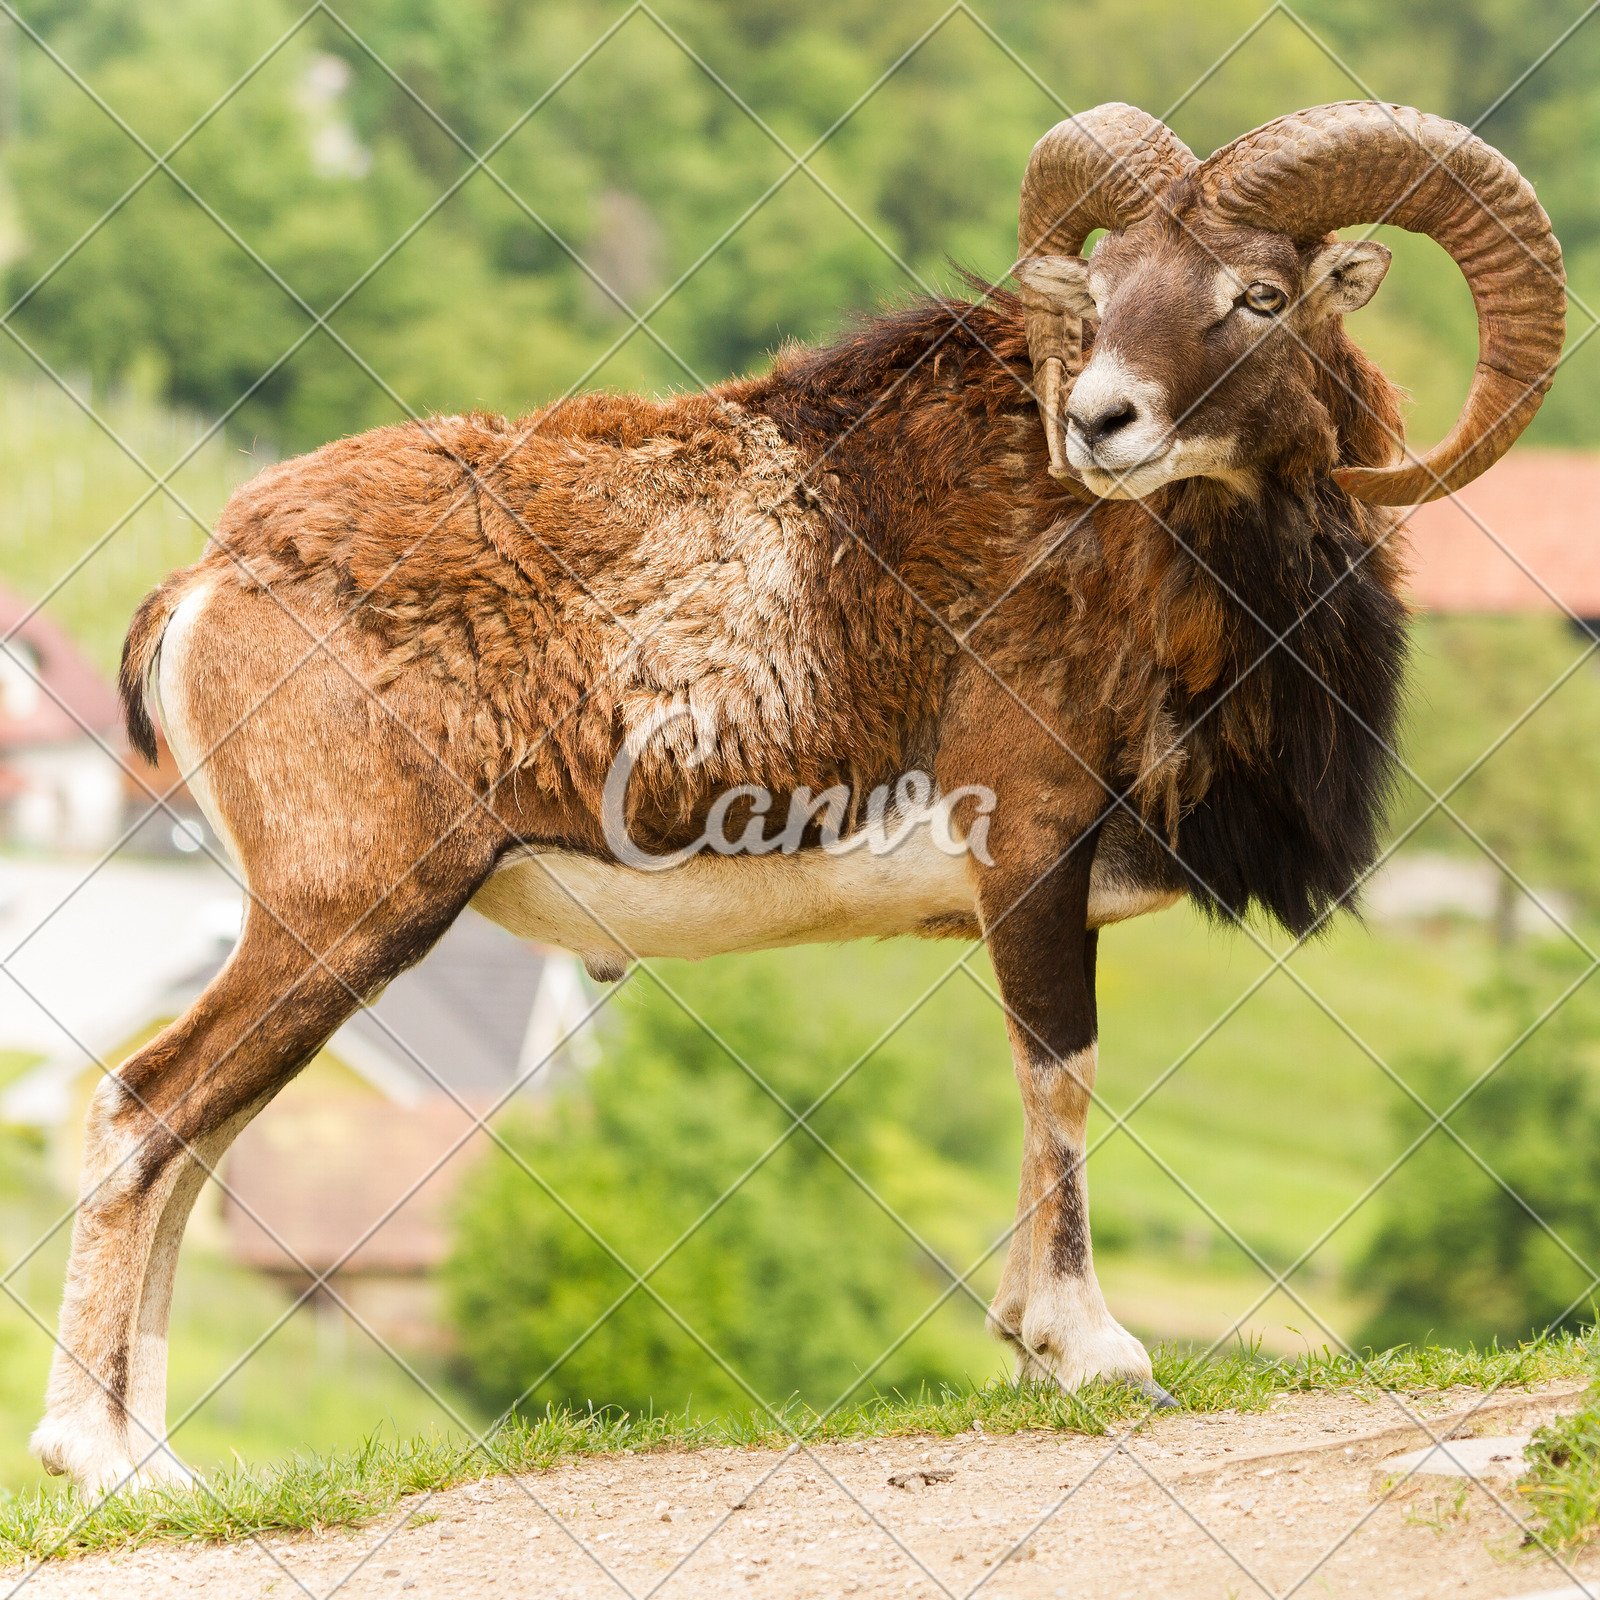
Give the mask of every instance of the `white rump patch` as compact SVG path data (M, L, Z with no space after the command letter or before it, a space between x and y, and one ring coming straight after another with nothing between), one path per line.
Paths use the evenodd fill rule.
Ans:
M206 765L211 750L191 718L189 691L193 641L212 590L209 583L201 583L191 590L173 611L161 638L151 679L155 709L164 734L186 784L214 832L242 873L243 863L235 840L216 804Z

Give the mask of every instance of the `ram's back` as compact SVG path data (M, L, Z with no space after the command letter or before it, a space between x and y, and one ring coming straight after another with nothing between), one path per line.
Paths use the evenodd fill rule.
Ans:
M831 517L800 456L768 418L714 394L657 402L614 396L582 396L515 422L478 413L374 430L266 469L229 501L203 564L217 580L267 594L301 623L310 649L336 653L427 743L480 785L517 773L548 792L595 804L617 746L676 716L683 728L644 749L635 779L640 795L658 784L683 803L685 739L714 737L694 790L752 781L776 792L901 771L933 708L926 616Z

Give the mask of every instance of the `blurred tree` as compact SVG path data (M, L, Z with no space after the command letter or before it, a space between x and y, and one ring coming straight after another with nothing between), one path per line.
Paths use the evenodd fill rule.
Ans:
M460 179L466 181L331 318L359 362L323 332L257 384L308 323L307 314L164 174L153 179L17 313L19 328L53 365L115 382L136 373L166 396L217 416L242 399L236 430L294 449L414 410L529 409L575 384L680 388L755 364L784 338L826 335L851 311L953 281L950 258L994 277L1010 263L1018 176L1029 145L1064 110L1119 96L1164 112L1201 151L1289 107L1371 91L1477 120L1537 181L1565 242L1573 285L1600 298L1600 26L1583 27L1541 60L1578 13L1570 0L1478 0L1443 10L1422 0L1306 0L1306 30L1281 13L1229 50L1261 18L1257 0L1221 0L1197 14L1162 0L1086 0L1068 17L1044 0L1022 0L991 20L905 8L662 0L660 15L691 56L648 15L624 10L599 0L519 6L508 0L350 0L334 18L315 15L173 160L173 169L316 312L326 311ZM28 19L109 111L26 38L13 39L16 92L0 157L17 216L4 286L11 298L26 292L150 164L110 113L160 152L231 88L299 15L286 0L226 9L197 0L134 8L107 0L41 0ZM1471 366L1472 316L1454 270L1431 245L1409 246L1359 333L1417 398L1417 430L1436 434L1454 413ZM1600 363L1597 340L1534 424L1545 443L1589 442L1597 426L1582 383ZM637 312L666 297L650 321L683 364L643 334L568 253L586 257ZM509 133L486 175L470 159Z
M791 1121L703 1026L642 975L612 1011L623 1016L600 1065L542 1121L509 1124L503 1131L520 1162L497 1150L479 1165L465 1187L446 1284L470 1385L489 1406L506 1406L533 1385L530 1406L551 1400L660 1410L747 1411L797 1395L819 1407L841 1399L875 1357L890 1352L871 1384L903 1387L991 1370L998 1359L969 1300L958 1298L959 1316L912 1329L950 1280L803 1129L795 1131L730 1200L718 1200L785 1132ZM964 1267L1007 1223L1007 1196L990 1175L1005 1169L1001 1153L970 1148L975 1126L1008 1143L1013 1131L984 1116L982 1093L963 1128L929 1089L929 1068L880 1053L872 1062L872 1113L833 1122L824 1136L862 1179ZM826 1035L834 1001L819 1005L764 964L725 963L726 973L696 986L721 1035L799 1110L821 1090L810 1043ZM696 1229L649 1283L709 1349L639 1288L609 1315L607 1310L680 1234ZM1011 1086L996 1073L999 1096Z
M1592 979L1531 1033L1447 1121L1489 1168L1487 1172L1442 1131L1435 1131L1378 1194L1384 1220L1350 1275L1353 1289L1377 1301L1362 1339L1379 1349L1401 1342L1518 1339L1553 1325L1575 1328L1595 1321L1591 1263L1600 1266L1600 1088L1600 992ZM1550 954L1532 947L1519 958L1517 978L1503 978L1485 1000L1507 1044L1516 1039L1566 987ZM1439 1059L1403 1066L1403 1073L1428 1103L1441 1112L1497 1058L1497 1049L1479 1062ZM1416 1135L1415 1110L1408 1103L1397 1123L1406 1144Z

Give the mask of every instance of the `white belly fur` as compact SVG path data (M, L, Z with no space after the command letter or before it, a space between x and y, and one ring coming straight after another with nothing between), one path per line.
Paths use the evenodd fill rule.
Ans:
M937 848L926 829L919 829L886 855L862 849L841 855L818 849L766 856L702 854L679 866L653 873L573 852L535 849L509 858L489 877L471 901L477 910L517 935L578 952L598 969L623 968L634 957L700 957L810 942L830 942L904 934L936 918L976 917L975 879L966 855ZM1093 881L1088 921L1093 927L1162 908L1178 898L1173 893L1140 891Z
M634 956L699 957L807 942L830 942L903 933L932 918L973 913L973 889L965 854L945 854L920 830L889 853L876 855L864 848L840 855L817 848L767 856L700 854L680 866L653 872L564 851L538 851L514 857L490 876L472 900L474 907L515 934L624 964Z

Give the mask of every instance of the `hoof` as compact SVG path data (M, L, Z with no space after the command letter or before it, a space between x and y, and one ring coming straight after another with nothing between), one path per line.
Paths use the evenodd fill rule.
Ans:
M1022 1330L1022 1378L1049 1378L1070 1394L1095 1379L1141 1385L1151 1379L1151 1363L1142 1344L1101 1309L1092 1320L1076 1312L1076 1308L1049 1308L1032 1303Z
M1154 1410L1179 1409L1179 1403L1175 1397L1152 1378L1138 1380L1135 1386L1140 1394L1150 1401Z
M129 1494L157 1488L186 1486L198 1481L165 1443L150 1449L139 1459L130 1453L125 1431L110 1424L104 1416L92 1413L87 1417L47 1417L34 1432L30 1447L48 1473L67 1476L86 1499L100 1500L113 1494Z

